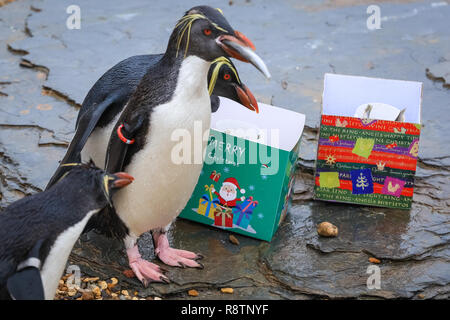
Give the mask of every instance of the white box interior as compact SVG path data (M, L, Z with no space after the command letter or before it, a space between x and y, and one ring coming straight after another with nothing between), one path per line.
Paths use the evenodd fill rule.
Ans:
M396 116L400 110L406 108L405 117L405 122L416 123L421 124L421 118L422 82L396 80L332 74L326 73L324 79L323 104L322 114L327 115L346 116L353 117L357 115L361 116L362 107L357 111L358 107L365 104L384 104L389 105L385 109L376 108L371 112L370 117L372 119L395 120ZM395 107L392 110L389 106Z
M224 97L220 97L220 106L217 112L213 113L211 117L211 129L250 140L286 151L291 151L298 141L302 134L305 123L305 115L296 112L258 102L259 109L259 113L250 110L240 104ZM272 134L277 131L279 134Z

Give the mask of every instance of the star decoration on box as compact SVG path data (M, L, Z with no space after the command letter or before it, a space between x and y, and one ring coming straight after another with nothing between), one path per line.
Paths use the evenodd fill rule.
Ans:
M330 165L334 165L336 162L336 157L334 155L330 154L329 154L326 159L326 164Z

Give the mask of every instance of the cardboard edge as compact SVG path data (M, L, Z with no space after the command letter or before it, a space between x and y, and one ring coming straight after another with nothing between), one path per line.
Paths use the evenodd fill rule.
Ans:
M280 107L275 106L266 104L261 102L257 102L260 106L260 110L266 108L271 109L274 111L278 110L286 114L290 114L294 117L298 118L298 122L297 125L293 125L294 130L296 130L295 134L297 138L296 142L289 146L285 148L283 148L264 143L253 141L262 145L266 145L266 146L289 152L294 148L298 141L298 139L301 139L306 123L306 115L302 113L294 111ZM240 137L227 133L221 130L214 126L212 121L210 129L219 132L238 138ZM226 103L230 103L234 106L239 105L237 106L241 107L239 104L227 98L223 97L218 97ZM240 112L249 112L245 109ZM219 116L219 111L215 113ZM242 118L236 118L236 120L240 120ZM266 127L262 129L267 129ZM282 123L279 124L282 125Z

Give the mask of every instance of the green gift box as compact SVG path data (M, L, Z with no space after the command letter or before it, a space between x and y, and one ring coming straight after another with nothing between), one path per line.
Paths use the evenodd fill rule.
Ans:
M300 141L305 121L305 115L259 102L259 113L255 113L228 99L221 97L220 109L212 115L210 135L205 152L202 172L192 195L179 217L263 240L270 241L282 220L286 216L290 202L290 194L294 181L295 166L298 156ZM253 210L251 219L249 224L237 225L233 223L232 227L216 226L212 217L198 214L199 200L205 192L205 185L212 186L211 193L214 199L218 199L223 208L235 209L252 197L258 204Z

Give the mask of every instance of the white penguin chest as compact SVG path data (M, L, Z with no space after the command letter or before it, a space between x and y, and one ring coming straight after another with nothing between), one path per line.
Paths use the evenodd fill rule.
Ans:
M136 178L131 185L118 191L113 200L118 214L133 234L137 236L152 229L166 226L179 214L186 204L190 197L196 184L202 168L203 151L206 143L203 138L206 129L206 139L209 133L211 112L210 99L207 90L206 79L209 63L197 57L188 57L183 62L180 71L175 92L172 98L168 103L158 106L151 112L150 127L147 134L145 146L134 155L130 163L124 170ZM189 161L179 162L180 150L191 154Z
M41 269L41 278L43 283L45 299L48 300L53 300L59 281L59 280L63 273L69 256L75 243L92 215L98 212L100 209L89 211L83 219L63 232L59 235L50 249L49 253Z

